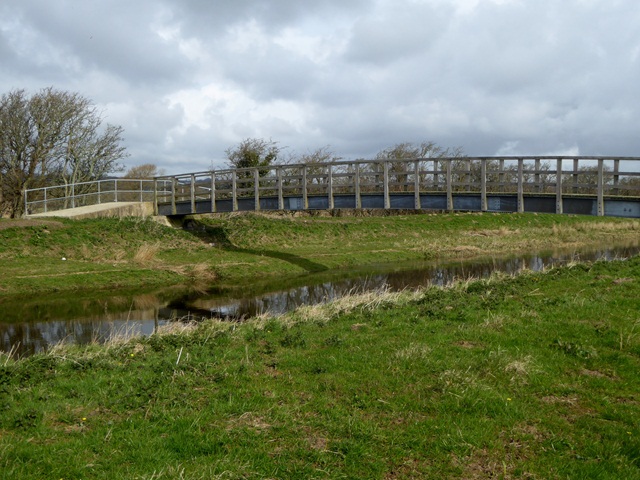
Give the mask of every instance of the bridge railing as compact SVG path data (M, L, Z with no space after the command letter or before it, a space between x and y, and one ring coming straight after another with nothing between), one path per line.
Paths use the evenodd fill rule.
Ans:
M211 200L211 211L216 212L216 200L232 200L232 210L237 210L238 198L253 197L256 211L260 209L260 198L277 196L280 209L286 196L302 196L304 208L308 208L308 198L312 196L328 196L329 208L333 208L333 196L344 194L356 195L356 209L361 205L361 196L369 194L384 195L386 208L390 207L389 196L394 193L415 193L416 208L420 208L420 193L447 193L448 206L452 207L452 194L464 192L481 194L484 206L488 194L513 193L518 195L520 206L523 194L555 195L558 202L557 210L561 211L562 197L569 195L596 195L600 206L605 196L640 196L640 158L632 157L468 157L464 158L436 158L405 160L366 160L310 164L281 165L255 168L219 170L156 178L157 182L168 182L172 187L157 194L156 205L164 205L190 202L194 213L196 201Z
M265 167L209 171L156 178L156 182L168 183L171 188L157 189L156 206L171 204L174 214L178 203L191 203L190 212L196 213L196 202L211 201L210 212L216 212L216 201L231 200L232 211L238 210L238 200L249 197L253 198L255 210L260 210L260 198L277 198L278 209L283 209L285 197L302 197L302 209L309 209L308 198L315 196L327 197L329 209L334 207L334 196L347 194L355 196L357 209L361 207L363 196L374 194L384 196L384 208L390 208L390 197L397 193L414 194L416 209L421 208L421 195L430 193L447 194L447 209L453 209L453 194L480 194L483 211L487 209L487 198L494 194L508 193L517 195L518 211L523 211L523 195L556 196L556 212L562 213L562 197L587 195L596 196L598 203L598 214L604 214L604 197L640 197L640 157L494 157L422 158L407 160L363 160L269 166Z
M30 214L45 213L70 208L114 202L154 202L156 197L156 188L161 190L170 183L148 179L113 178L109 179L54 186L25 190L25 213Z

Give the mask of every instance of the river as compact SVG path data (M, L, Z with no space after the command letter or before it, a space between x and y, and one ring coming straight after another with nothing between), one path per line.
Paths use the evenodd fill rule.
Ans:
M159 292L130 292L117 295L101 293L84 296L53 296L16 302L6 299L0 305L0 350L16 356L26 356L43 351L58 343L72 343L83 344L107 341L115 336L150 335L159 327L170 322L222 318L231 321L239 321L260 314L281 314L300 306L326 302L351 293L385 288L391 290L414 289L432 284L445 285L456 280L486 277L497 271L515 275L524 269L536 271L570 262L610 261L629 258L640 253L640 247L636 244L631 246L602 247L579 251L548 252L526 255L442 263L432 262L371 266L356 270L339 270L297 277L286 281L260 283L222 290L212 288L208 292L171 289Z

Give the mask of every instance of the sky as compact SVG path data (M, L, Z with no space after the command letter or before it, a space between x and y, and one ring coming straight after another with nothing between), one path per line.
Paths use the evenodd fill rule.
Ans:
M106 122L122 126L129 157L122 162L128 167L152 162L169 174L226 167L226 151L248 137L275 141L288 155L305 154L324 147L343 159L370 158L381 150L403 142L433 141L443 147L461 147L467 155L585 155L640 156L640 1L634 0L81 0L0 0L0 95L21 88L32 94L46 87L79 93L95 102Z

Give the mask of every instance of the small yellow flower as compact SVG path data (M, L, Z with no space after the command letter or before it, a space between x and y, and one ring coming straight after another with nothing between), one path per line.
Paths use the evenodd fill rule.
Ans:
M511 400L512 402L512 398L507 397L509 398L505 399L510 402Z
M133 357L136 355L133 353L131 353L130 356Z
M85 418L84 416L82 419L83 422L87 420L86 416Z

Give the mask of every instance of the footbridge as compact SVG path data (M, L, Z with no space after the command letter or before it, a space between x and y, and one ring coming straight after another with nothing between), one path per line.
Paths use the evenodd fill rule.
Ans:
M461 158L429 158L389 160L364 160L270 166L266 167L198 172L155 178L154 213L165 216L223 212L276 210L397 209L498 212L538 212L620 216L640 218L640 157L465 157Z
M515 157L484 157L360 160L323 163L287 164L253 168L214 170L157 177L152 180L113 179L61 187L49 187L25 191L25 210L32 215L44 212L52 216L61 208L72 209L92 204L110 202L149 202L155 215L172 216L238 211L366 209L501 212L529 212L578 214L640 218L640 157L519 156Z

